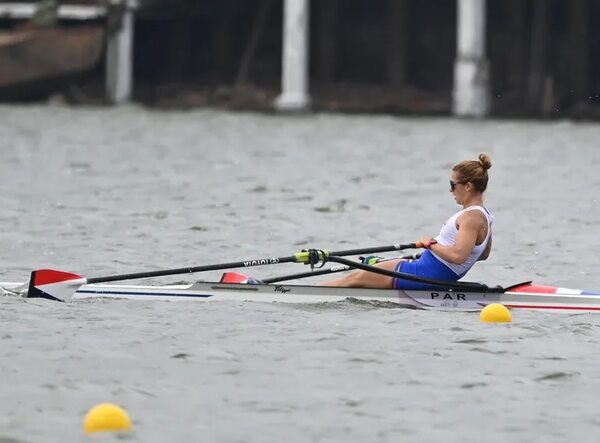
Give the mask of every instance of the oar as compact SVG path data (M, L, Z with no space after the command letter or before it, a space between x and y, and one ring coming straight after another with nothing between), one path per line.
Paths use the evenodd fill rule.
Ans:
M339 256L331 255L327 257L327 261L340 263L341 264L355 268L392 277L431 285L437 288L441 288L453 290L469 291L470 290L474 291L487 292L491 290L495 291L504 290L501 286L490 288L489 286L475 282L458 282L438 280L415 276L411 274L393 271L363 264L346 259Z
M75 274L58 270L44 269L33 271L29 282L28 297L39 297L68 302L73 296L78 288L85 284L100 283L182 274L228 269L260 266L284 263L298 263L309 264L311 268L320 263L324 264L328 256L346 256L364 254L372 254L407 249L415 249L423 246L421 242L398 244L376 247L328 252L315 249L304 250L289 256L274 258L251 259L242 261L183 268L124 274L101 277L88 278Z
M277 283L279 282L293 280L329 274L346 271L354 268L344 265L339 266L333 266L327 269L323 269L307 272L285 275L286 276L275 277L260 279L261 282L266 284Z
M345 271L352 269L360 269L392 277L431 285L436 288L442 288L451 290L474 291L479 291L483 292L503 290L501 286L492 287L476 282L457 282L431 279L416 276L400 272L392 271L341 258L340 256L335 256L331 255L327 257L327 261L341 263L341 266L333 266L328 269L304 273L288 275L287 276L262 279L261 281L268 284L283 281ZM415 256L405 256L404 258L412 258Z
M340 265L338 266L333 266L327 269L321 269L315 271L291 274L283 276L260 279L260 281L266 284L276 283L280 282L305 278L342 272L350 270L355 268L345 265ZM421 254L420 252L412 254L401 256L402 257L386 258L381 261L397 259L409 260L410 259L417 259Z

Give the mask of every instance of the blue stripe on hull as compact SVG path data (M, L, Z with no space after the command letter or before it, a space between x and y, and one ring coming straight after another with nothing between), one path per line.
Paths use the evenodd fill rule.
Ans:
M129 291L122 291L114 292L103 290L79 290L75 292L78 294L93 294L106 295L108 294L117 296L120 295L134 295L147 297L158 296L180 297L193 298L208 298L214 296L211 294L188 293L184 294L165 293L153 292L149 292L145 293L137 291L127 292Z
M600 297L600 291L584 290L581 293L581 295L599 295Z

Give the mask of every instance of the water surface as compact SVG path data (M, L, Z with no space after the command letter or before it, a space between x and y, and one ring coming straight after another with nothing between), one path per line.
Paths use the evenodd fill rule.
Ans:
M159 112L136 108L76 108L49 106L0 106L0 139L2 280L24 281L32 268L53 267L94 276L288 255L304 247L340 249L409 242L423 235L435 235L444 220L458 209L447 189L452 164L488 151L493 161L487 204L495 216L493 255L470 272L469 280L506 285L526 280L569 287L600 289L598 249L600 176L599 125L589 123L490 121L327 115L281 116L213 111ZM464 442L595 441L600 424L593 406L600 393L597 365L600 316L515 312L512 325L483 325L475 314L423 312L351 302L309 305L220 302L92 301L65 304L5 297L0 298L0 441L39 442L85 441L80 425L87 410L98 402L115 402L128 409L136 429L129 441L217 441L222 442L437 441ZM254 271L257 278L301 271L301 265L287 264ZM193 276L161 277L147 282L158 283L218 277L219 272Z

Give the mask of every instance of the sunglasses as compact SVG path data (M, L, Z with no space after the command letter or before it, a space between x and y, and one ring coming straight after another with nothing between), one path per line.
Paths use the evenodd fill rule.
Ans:
M453 192L455 191L456 187L456 185L461 184L465 184L468 182L466 181L457 181L451 180L449 181L450 187L450 191Z

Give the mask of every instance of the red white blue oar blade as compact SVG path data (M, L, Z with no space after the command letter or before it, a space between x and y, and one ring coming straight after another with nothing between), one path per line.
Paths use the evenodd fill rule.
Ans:
M249 278L249 277L243 274L235 272L225 272L227 273L223 273L221 279L220 278L220 283L247 283Z
M67 272L49 269L40 269L32 272L27 295L28 298L44 298L58 301L69 302L72 298L79 287L87 283L87 279L79 275Z
M247 276L243 274L235 272L227 272L222 274L220 281L220 283L230 283L253 284L259 284L263 282L255 278Z

